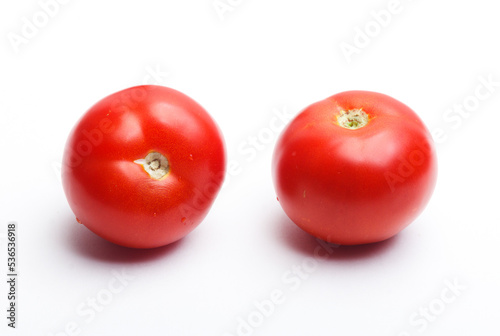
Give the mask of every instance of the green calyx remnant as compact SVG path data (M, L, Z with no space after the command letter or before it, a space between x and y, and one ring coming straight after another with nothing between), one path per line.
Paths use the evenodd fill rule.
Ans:
M346 110L348 111L343 110L339 113L341 114L337 116L337 121L340 126L344 128L351 129L358 129L363 127L367 125L369 121L369 117L367 113L366 113L361 109Z

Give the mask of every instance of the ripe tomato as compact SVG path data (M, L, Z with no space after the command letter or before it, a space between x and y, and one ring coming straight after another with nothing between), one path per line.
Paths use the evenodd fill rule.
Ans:
M197 226L207 214L223 182L225 171L225 149L221 133L215 123L205 110L188 96L169 88L151 85L134 87L113 94L103 99L90 108L73 129L68 139L63 159L63 186L70 206L79 221L96 234L116 244L136 248L154 248L171 243L185 236Z
M307 107L288 125L279 138L273 156L273 178L279 202L290 219L305 231L325 241L342 245L351 245L377 242L392 237L412 222L423 210L430 198L435 185L437 174L437 159L431 136L420 118L406 105L386 95L364 91L349 91L337 94Z

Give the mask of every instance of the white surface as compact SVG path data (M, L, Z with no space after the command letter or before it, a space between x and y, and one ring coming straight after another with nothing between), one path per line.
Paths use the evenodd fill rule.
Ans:
M388 23L377 32L371 12L395 7L391 1L306 1L220 0L233 5L222 21L211 1L67 1L40 30L15 52L8 38L10 33L21 34L24 16L30 20L42 10L37 0L1 2L0 9L1 34L0 93L0 221L1 225L0 268L6 274L5 234L7 221L19 222L19 301L18 328L11 331L2 312L0 335L71 335L63 332L68 325L78 328L74 335L336 335L500 335L500 275L498 259L500 252L500 216L498 212L500 93L498 83L467 117L445 112L456 104L470 103L483 77L500 83L500 56L498 8L490 0L464 1L401 1ZM113 92L146 82L166 85L188 94L210 112L224 132L229 159L238 169L233 170L206 220L186 238L172 246L148 251L129 250L109 244L76 223L61 188L58 170L66 137L77 119L96 101ZM270 160L277 133L251 154L250 137L263 136L277 112L289 119L309 104L348 89L366 89L388 94L411 106L434 132L444 131L447 139L438 139L439 177L435 193L425 212L397 237L382 244L333 250L324 261L313 256L318 243L289 221L276 201L270 174ZM339 45L353 42L357 30L367 27L376 35L348 62ZM281 293L281 301L259 322L256 305ZM0 286L0 310L5 313L7 288L4 280ZM87 301L97 297L100 311L90 312ZM114 282L115 272L126 272L132 279ZM250 317L256 325L251 332L240 325ZM455 281L460 285L454 292L446 289ZM109 297L109 285L116 293ZM427 308L433 316L422 315Z

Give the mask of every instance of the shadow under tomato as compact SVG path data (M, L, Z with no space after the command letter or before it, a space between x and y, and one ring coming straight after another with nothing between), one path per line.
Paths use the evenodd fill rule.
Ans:
M315 253L321 246L321 256L327 256L326 260L345 261L363 259L375 257L390 250L394 247L399 239L399 234L382 242L360 245L338 245L325 242L318 239L304 231L294 223L283 213L277 217L276 233L279 239L285 243L289 248L306 256L312 257L316 257Z
M125 263L142 263L149 262L175 252L182 244L184 239L178 241L162 247L147 249L137 249L120 246L107 241L92 232L83 225L76 222L75 218L68 219L65 224L69 227L66 238L68 242L69 247L82 257L92 259L99 260L104 262Z

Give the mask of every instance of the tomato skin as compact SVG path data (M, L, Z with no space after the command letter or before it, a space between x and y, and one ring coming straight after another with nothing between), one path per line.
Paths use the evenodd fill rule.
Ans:
M281 206L290 219L305 231L327 242L343 245L355 245L382 241L395 235L412 222L423 211L433 192L437 176L437 158L431 135L419 117L406 105L384 94L366 91L346 91L309 106L296 116L280 135L274 151L272 164L274 185ZM361 108L369 117L368 125L357 129L347 129L338 124L337 117L341 112Z
M106 97L90 108L83 116L71 132L67 141L63 158L62 178L64 190L70 206L79 221L99 236L119 245L135 248L152 248L166 245L180 239L189 233L205 218L221 187L224 179L226 162L225 148L221 132L209 114L192 99L178 91L161 86L148 85L129 88ZM142 166L134 161L145 158L151 152L161 153L168 159L169 173L160 180L153 179Z

